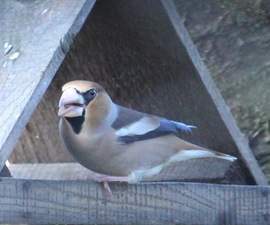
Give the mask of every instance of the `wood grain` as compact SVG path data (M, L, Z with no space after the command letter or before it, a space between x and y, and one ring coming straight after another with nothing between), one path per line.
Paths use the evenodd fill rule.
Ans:
M135 185L128 185L115 183L111 184L111 188L114 194L112 198L108 199L104 199L100 187L97 183L93 183L85 181L60 181L38 180L19 180L4 178L0 180L0 197L2 206L0 208L0 223L9 223L46 224L173 224L177 223L188 224L244 224L265 225L270 223L269 209L270 201L270 187L262 186L219 185L188 183L143 183Z
M4 165L5 161L7 160L24 128L30 117L44 93L51 81L63 59L71 42L80 29L91 9L95 1L93 0L82 0L74 1L70 0L64 1L13 1L5 0L1 2L0 12L1 18L0 23L1 35L0 46L7 42L13 45L12 51L4 56L1 50L0 60L1 64L0 73L1 74L0 81L0 122L1 126L0 135L0 170ZM15 53L20 53L16 59L9 58Z

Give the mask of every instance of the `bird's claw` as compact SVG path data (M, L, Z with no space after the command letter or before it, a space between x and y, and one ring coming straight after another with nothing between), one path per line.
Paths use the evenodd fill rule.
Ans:
M113 195L109 185L108 182L104 182L101 184L103 184L102 188L102 192L103 196L107 199L111 198Z

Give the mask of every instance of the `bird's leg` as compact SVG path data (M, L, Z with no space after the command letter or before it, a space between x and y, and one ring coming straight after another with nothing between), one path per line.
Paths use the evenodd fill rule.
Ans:
M92 180L97 182L101 182L102 184L102 192L104 197L107 198L111 198L112 196L112 192L109 186L108 182L129 182L129 177L121 176L118 177L118 176L99 175L98 175L91 175L86 177L87 180Z
M102 182L103 186L102 187L102 192L104 197L107 198L107 199L112 197L113 195L108 183L109 182Z

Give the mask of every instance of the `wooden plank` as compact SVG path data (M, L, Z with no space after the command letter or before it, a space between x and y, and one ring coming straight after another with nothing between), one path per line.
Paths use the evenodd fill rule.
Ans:
M145 179L145 181L186 181L210 183L237 184L245 184L246 181L238 164L218 159L201 159L199 160L191 160L190 162L186 162L176 163L164 168L160 173L150 178ZM63 179L68 180L76 180L80 179L84 180L88 175L94 176L94 173L77 163L49 163L47 164L10 164L8 167L12 175L12 177L20 179L38 179L61 180ZM214 164L221 165L218 167L214 168L207 166ZM217 160L220 163L213 163Z
M102 195L101 189L98 184L85 181L60 181L38 180L20 180L5 178L0 179L0 197L1 201L0 214L0 223L57 224L173 224L177 223L190 224L244 224L265 225L270 223L270 187L262 186L215 185L209 184L183 183L143 183L135 185L128 185L115 183L110 185L114 194L111 199L104 199Z
M62 1L52 1L48 0L42 1L17 1L3 0L1 2L0 13L1 17L0 24L1 34L0 47L4 46L4 43L9 43L14 47L6 55L2 50L0 57L0 75L0 115L1 113L0 122L1 126L0 135L0 169L3 167L5 162L8 158L25 126L56 72L64 57L73 38L77 34L89 13L95 1L93 0L82 0L74 1L70 0Z

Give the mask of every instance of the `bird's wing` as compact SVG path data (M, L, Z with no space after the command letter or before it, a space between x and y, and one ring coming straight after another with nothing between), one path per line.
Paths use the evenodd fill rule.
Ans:
M195 128L195 126L187 125L183 123L169 120L168 119L146 114L130 109L124 107L118 106L119 110L119 114L118 117L112 126L116 131L117 136L119 141L124 144L129 144L134 142L139 141L145 140L169 134L173 134L177 135L179 131L184 131L186 132L191 130L191 128Z

